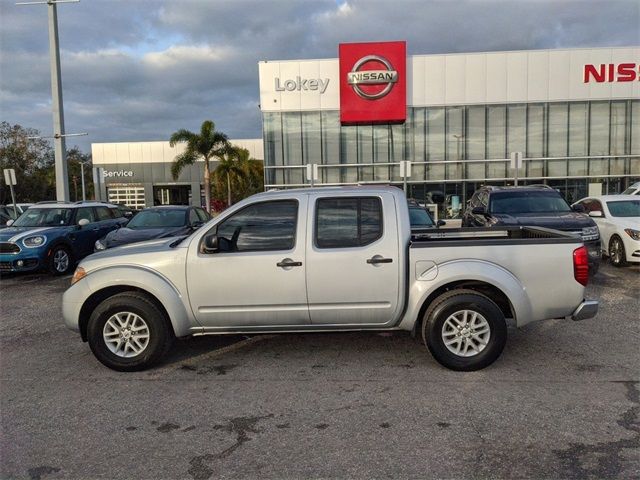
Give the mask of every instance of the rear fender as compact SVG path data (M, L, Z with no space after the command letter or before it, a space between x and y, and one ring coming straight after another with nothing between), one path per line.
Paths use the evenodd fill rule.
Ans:
M532 321L532 307L525 288L511 272L493 263L479 260L460 259L431 267L436 271L422 272L416 272L416 265L412 265L412 284L409 296L409 304L405 315L399 327L404 330L412 330L421 313L423 306L433 292L450 284L454 284L466 281L476 281L486 283L497 288L505 294L512 308L516 325L521 326Z

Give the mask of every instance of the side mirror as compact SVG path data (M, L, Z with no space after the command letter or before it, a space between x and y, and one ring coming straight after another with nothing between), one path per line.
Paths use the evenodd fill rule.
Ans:
M90 224L88 223L90 223L88 219L84 218L80 219L77 223L79 227L83 227Z
M191 228L195 230L201 227L204 223L205 222L200 221L196 221L191 224Z
M572 210L578 213L583 213L585 212L585 208L584 205L580 204L576 204L572 206Z
M446 225L446 221L442 220L438 220L436 224L437 229L438 228L443 226Z
M486 215L487 213L485 207L481 206L476 206L478 207L473 207L472 212L472 214L477 215Z
M13 221L15 220L11 219L7 221L6 224L8 227L12 225L15 222Z
M214 253L219 250L218 239L217 235L215 234L210 234L204 237L203 248L203 253Z
M589 212L589 217L601 218L604 217L603 213L602 211L594 210Z
M133 212L129 211L125 211L123 214L124 217L128 219L131 219L133 216Z

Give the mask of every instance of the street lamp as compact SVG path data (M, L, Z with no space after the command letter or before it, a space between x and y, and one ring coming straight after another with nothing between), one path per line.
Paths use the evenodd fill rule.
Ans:
M69 190L67 174L66 152L64 122L62 90L60 63L59 41L57 15L57 3L77 3L81 0L47 0L45 1L29 1L16 3L16 5L27 5L46 4L48 7L50 59L51 77L54 142L56 187L56 197L58 201L69 201Z

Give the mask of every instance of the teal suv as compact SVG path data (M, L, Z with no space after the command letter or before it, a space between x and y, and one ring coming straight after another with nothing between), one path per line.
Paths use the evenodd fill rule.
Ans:
M128 221L115 205L97 202L82 202L74 203L57 202L48 203L44 202L30 207L14 222L8 221L8 228L0 230L0 273L46 270L55 275L63 275L69 273L80 259L93 252L95 242L113 230L119 228Z

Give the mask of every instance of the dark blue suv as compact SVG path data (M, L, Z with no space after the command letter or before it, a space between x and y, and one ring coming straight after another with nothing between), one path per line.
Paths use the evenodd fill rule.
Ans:
M128 222L115 205L97 202L59 203L48 203L44 202L32 206L7 228L0 230L0 272L21 272L45 269L56 275L62 275L71 271L78 260L93 252L95 241Z

